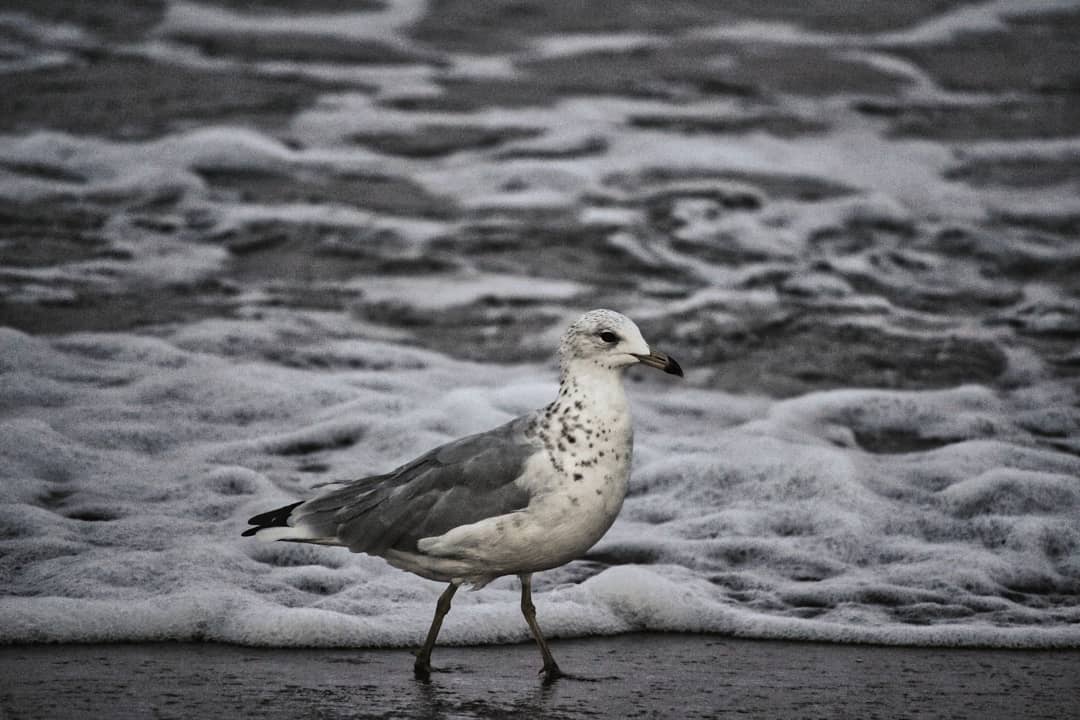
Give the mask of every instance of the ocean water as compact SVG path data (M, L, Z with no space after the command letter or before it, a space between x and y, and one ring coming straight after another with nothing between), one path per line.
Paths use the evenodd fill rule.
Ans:
M1080 647L1080 85L1072 59L1080 48L1080 4L1061 0L880 4L854 17L822 3L684 3L668 13L635 2L571 12L557 3L366 2L148 3L126 10L46 2L0 13L0 579L0 642L208 640L267 646L404 646L420 642L442 587L341 549L266 543L239 537L250 515L310 495L320 483L383 472L439 443L498 424L551 400L557 387L554 348L564 326L587 308L613 307L636 319L650 343L680 359L686 381L635 368L627 377L637 432L631 488L619 521L585 558L536 577L538 616L550 637L575 637L646 630L933 646ZM525 641L516 579L502 578L480 592L459 594L440 639L454 644Z

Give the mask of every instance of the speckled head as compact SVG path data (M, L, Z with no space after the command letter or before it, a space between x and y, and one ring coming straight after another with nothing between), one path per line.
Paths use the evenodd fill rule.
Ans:
M559 348L560 365L564 374L573 365L582 363L588 366L618 370L640 363L680 376L684 373L676 361L664 353L651 350L635 323L620 313L605 309L596 309L586 313L568 327L562 338Z

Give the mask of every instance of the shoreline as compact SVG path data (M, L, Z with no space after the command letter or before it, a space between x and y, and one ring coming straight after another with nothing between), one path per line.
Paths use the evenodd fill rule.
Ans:
M426 682L413 678L411 649L276 649L205 643L153 643L64 645L16 645L0 647L0 714L4 718L50 718L108 714L112 717L196 717L235 714L265 718L321 717L391 718L586 717L712 717L734 715L757 717L988 717L1063 718L1080 706L1080 650L931 648L741 639L712 635L650 633L551 641L553 654L570 677L546 687L537 674L541 657L532 643L491 646L437 646L433 660L439 670Z

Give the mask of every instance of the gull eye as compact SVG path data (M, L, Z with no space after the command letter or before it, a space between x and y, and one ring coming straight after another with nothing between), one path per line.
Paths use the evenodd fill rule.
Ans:
M599 338L606 343L614 343L619 340L619 336L613 332L607 331L602 332L598 333Z

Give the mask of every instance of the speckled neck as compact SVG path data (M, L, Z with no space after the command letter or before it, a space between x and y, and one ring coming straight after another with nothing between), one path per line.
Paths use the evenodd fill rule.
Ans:
M572 476L579 475L587 469L609 464L628 463L632 445L632 428L628 404L622 382L622 372L589 364L568 363L563 366L558 397L544 409L539 419L538 435L542 439L556 469Z

